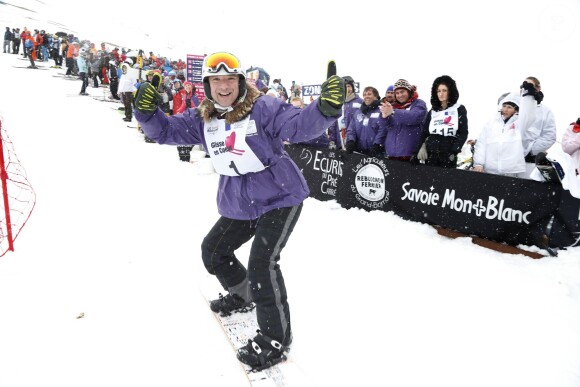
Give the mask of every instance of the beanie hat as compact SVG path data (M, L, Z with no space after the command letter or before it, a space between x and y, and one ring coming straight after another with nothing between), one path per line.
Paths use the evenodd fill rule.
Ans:
M386 92L392 92L394 91L394 87L393 85L389 85Z
M401 88L407 89L410 93L411 97L412 96L415 90L414 88L407 80L403 79L400 79L396 81L394 85L394 90Z

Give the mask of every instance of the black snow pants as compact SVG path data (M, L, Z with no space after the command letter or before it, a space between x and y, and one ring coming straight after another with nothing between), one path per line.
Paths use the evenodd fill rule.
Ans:
M221 217L206 236L202 244L202 257L207 271L216 276L226 291L240 296L246 300L251 300L255 303L258 324L263 334L278 341L283 345L288 345L292 339L290 323L290 314L284 279L279 265L280 253L285 246L293 230L302 210L302 204L296 206L271 210L256 220L237 220ZM253 237L247 269L235 256L235 251Z

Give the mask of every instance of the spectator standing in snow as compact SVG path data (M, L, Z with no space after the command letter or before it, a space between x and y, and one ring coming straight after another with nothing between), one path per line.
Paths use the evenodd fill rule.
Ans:
M431 91L431 109L427 114L423 126L421 138L419 142L420 146L414 153L411 162L416 163L423 160L428 165L449 168L457 168L457 157L468 137L468 123L466 107L458 103L459 93L455 81L447 75L443 75L434 80Z
M555 143L557 134L556 127L555 118L549 107L542 103L544 97L540 82L536 77L530 76L523 81L533 84L538 96L537 101L536 119L532 125L526 131L522 133L522 137L526 166L525 172L517 176L523 178L529 178L530 173L535 169L535 159L537 154L541 152L548 152L548 149Z
M11 27L6 27L6 30L4 36L3 53L10 53L11 47L10 47L12 42L13 42L14 35L10 28Z
M61 43L60 39L57 35L53 35L51 42L50 49L50 54L55 62L54 67L57 68L61 68L62 66Z
M34 50L34 39L31 34L30 31L26 31L25 39L24 41L24 45L25 57L27 56L29 59L30 63L31 63L29 67L32 68L36 68L35 62L34 57L35 59Z
M26 41L29 34L30 34L28 29L26 28L28 27L24 27L24 28L20 35L21 40L22 44L23 52L23 57L26 58L28 54L26 45Z
M186 92L184 88L180 79L175 79L172 92L173 96L173 106L172 110L174 115L178 114L182 107L185 103ZM178 145L177 147L179 159L185 162L189 162L191 150L193 149L193 145Z
M132 105L133 101L133 94L136 89L134 85L137 81L136 77L131 67L133 63L131 59L127 58L121 66L122 74L119 81L118 93L119 93L123 102L125 109L125 117L122 119L126 122L131 122L133 115Z
M41 44L40 49L42 53L42 61L48 62L49 58L49 51L51 39L51 38L52 37L43 30L40 31L41 39Z
M87 87L89 83L88 78L88 74L89 66L87 57L88 57L87 53L85 48L81 48L79 51L79 55L76 60L77 62L77 66L79 70L79 76L82 82L81 89L79 94L84 96L89 95L86 91L86 87Z
M385 93L385 95L384 100L387 102L391 103L391 104L395 102L394 87L394 85L389 85Z
M110 60L108 67L109 89L111 93L111 98L117 100L121 99L118 93L119 81L117 64L115 60Z
M278 90L279 96L280 99L284 101L288 101L288 94L285 87L282 85L281 80L282 79L274 79L273 82L274 87Z
M477 172L484 172L513 177L517 177L526 170L522 138L522 134L532 125L536 118L537 104L536 99L538 95L532 83L524 82L522 86L522 97L516 93L509 93L500 103L500 111L483 128L475 145L475 150L473 158L474 162L473 170Z
M308 187L300 170L284 150L282 139L286 138L298 142L319 136L340 114L344 96L344 82L339 76L333 76L322 84L322 93L317 102L303 109L293 108L290 104L263 95L246 80L245 69L237 58L229 53L222 52L209 55L203 60L202 75L206 97L198 109L190 109L181 114L168 117L156 107L160 99L153 85L144 82L136 94L136 117L146 134L160 144L204 144L207 148L216 172L221 175L218 190L218 210L221 216L202 242L201 253L206 269L217 278L228 294L210 302L211 311L225 314L246 307L253 301L256 305L256 313L259 333L236 353L240 361L253 367L267 367L284 360L284 355L292 341L290 313L284 281L279 262L281 253L293 231L302 209L302 203L308 196ZM236 257L236 250L253 238L247 269Z
M66 55L66 64L67 70L66 75L73 75L73 71L75 63L75 61L78 55L80 49L80 45L78 41L75 41L71 44L69 44Z
M380 102L380 95L377 89L371 86L367 86L363 91L363 103L357 112L355 111L349 121L346 133L346 139L345 148L347 153L351 154L355 151L374 157L380 157L384 156L384 149L382 143L378 141L378 137L380 130L381 113L379 109Z
M577 178L580 178L580 118L578 118L576 122L571 124L566 130L563 136L561 144L562 146L562 150L571 156L575 169Z
M13 38L12 53L15 54L19 54L20 47L21 41L20 30L21 29L17 28L13 30Z
M177 114L182 113L187 109L195 108L199 106L199 101L196 95L196 88L191 82L187 81L184 84L184 90L183 101L180 108L177 110Z
M395 103L383 102L380 106L381 114L383 118L381 122L381 133L378 137L377 142L383 144L387 155L389 159L405 161L409 161L416 149L420 146L419 142L421 137L422 127L423 122L427 113L426 104L423 100L419 99L415 86L412 86L406 79L399 79L394 85L395 99Z
M89 60L90 71L90 75L92 79L93 83L93 88L97 88L99 87L99 83L98 79L100 74L100 59L98 55L99 54L95 52L94 53L92 49L88 56Z
M345 102L343 105L343 113L339 120L332 124L328 129L328 133L330 141L329 148L334 149L343 150L347 131L351 117L359 110L363 103L363 100L356 92L354 79L350 76L345 76L344 78L346 89L346 97Z

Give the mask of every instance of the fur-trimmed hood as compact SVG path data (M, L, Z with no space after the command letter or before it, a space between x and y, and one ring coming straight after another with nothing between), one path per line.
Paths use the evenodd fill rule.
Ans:
M246 87L247 93L245 99L234 107L233 110L225 114L225 119L228 124L240 121L250 113L256 100L262 95L252 84L246 82ZM205 99L200 105L199 110L201 116L206 123L219 114L219 113L215 107L214 103L207 99Z
M431 91L431 103L432 107L435 111L439 111L443 110L441 104L437 95L437 90L439 85L443 84L447 86L448 90L448 106L453 106L458 102L459 96L459 92L455 81L450 76L445 75L438 77L434 80Z

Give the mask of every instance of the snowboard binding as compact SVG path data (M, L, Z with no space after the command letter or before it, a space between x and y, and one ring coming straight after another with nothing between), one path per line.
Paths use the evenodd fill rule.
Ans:
M548 158L546 152L541 152L536 155L535 163L537 168L543 177L546 182L555 183L561 184L565 174L559 162Z

